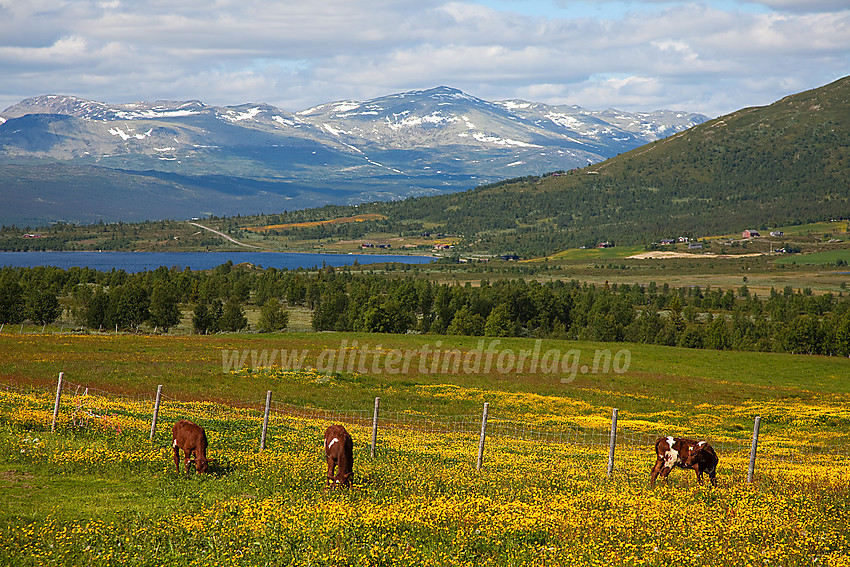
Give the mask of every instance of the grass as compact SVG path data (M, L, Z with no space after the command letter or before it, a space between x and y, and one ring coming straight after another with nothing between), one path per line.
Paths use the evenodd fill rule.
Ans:
M488 400L495 416L544 422L579 407L583 418L573 420L576 424L606 422L612 407L618 407L623 417L645 423L661 422L709 436L715 430L732 433L739 427L749 430L756 415L765 414L764 432L785 437L790 429L806 430L808 416L819 406L834 408L850 401L850 359L770 353L698 350L639 344L577 342L515 338L499 340L465 337L300 332L267 335L163 336L125 335L36 335L0 334L0 382L54 388L59 371L69 383L131 395L153 395L161 383L167 396L185 400L203 399L224 402L261 403L270 389L276 402L330 409L368 410L379 395L386 410L441 415L475 415ZM499 358L517 361L524 350L529 361L536 348L540 359L558 356L558 372L541 363L532 373L530 362L498 368ZM301 373L288 373L272 366L294 352L305 353ZM832 437L850 442L850 422L841 411L835 425L824 430ZM442 366L455 349L458 361L469 361L470 365ZM802 421L775 416L783 408L794 412ZM616 373L613 358L619 354L621 363ZM322 379L315 379L312 369L319 369ZM612 358L606 370L604 354Z
M243 230L254 232L263 232L273 230L282 230L298 228L303 228L319 226L327 224L345 224L353 222L360 222L387 219L384 215L373 213L364 214L318 221L300 222L296 223L280 224L251 227L247 227Z
M615 246L606 248L568 249L545 258L530 260L534 262L548 260L576 260L583 261L624 259L629 256L645 252L644 246Z
M809 264L813 265L834 264L839 261L850 262L850 249L841 249L836 250L784 257L776 260L776 264Z
M0 476L0 564L5 565L545 565L664 565L705 561L718 565L850 564L850 360L829 357L691 350L650 345L505 339L494 345L490 370L432 372L426 348L470 354L491 347L491 338L462 337L299 332L270 335L183 336L28 334L0 334ZM651 439L672 433L708 438L720 452L719 487L698 486L691 471L673 471L669 485L651 489L646 485L653 458ZM209 475L177 476L171 454L169 424L186 417L206 427L215 464ZM355 484L349 491L325 491L321 432L331 422L344 422L355 440ZM558 372L498 372L498 355L538 347L541 358L554 351L573 356ZM301 370L251 366L223 371L222 361L282 351L308 351ZM258 451L266 390L275 402L325 410L302 415L275 412L270 417L265 452ZM746 483L749 438L755 415L763 422L754 484ZM613 476L607 477L607 435L612 407L619 408L619 433ZM483 470L475 469L481 407L491 404ZM370 458L371 412L375 395L382 399L376 458ZM357 357L380 345L379 371L359 372ZM407 372L389 372L385 362L392 351L411 353ZM58 372L66 377L56 431L50 432ZM159 383L165 392L155 436L149 440L154 394ZM324 355L348 356L326 373L316 371ZM608 350L613 358L608 370L593 358ZM462 429L456 426L459 415L471 416Z
M607 448L488 438L483 470L475 471L475 434L428 434L381 428L376 459L369 456L369 428L348 424L355 441L355 484L351 490L325 492L321 434L327 421L272 414L265 452L257 452L262 413L220 404L165 401L156 437L148 439L151 402L92 396L81 402L116 416L109 424L92 417L85 427L73 427L72 404L65 403L56 433L49 433L53 396L49 391L0 391L0 562L4 565L395 565L662 565L708 561L717 565L800 564L847 565L850 548L850 497L845 456L775 466L764 457L753 484L745 483L746 452L722 452L718 488L697 485L692 474L673 472L669 487L648 488L646 481L653 458L650 448L621 444L613 477L606 478ZM181 477L174 472L167 423L185 416L207 427L211 456L219 459L208 476Z

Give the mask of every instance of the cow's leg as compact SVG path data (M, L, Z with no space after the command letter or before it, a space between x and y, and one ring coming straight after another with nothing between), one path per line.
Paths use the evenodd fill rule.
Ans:
M702 485L703 481L702 477L703 473L703 469L701 468L699 464L695 465L694 469L696 473L698 484Z
M670 473L673 469L673 467L663 466L661 470L660 475L662 479L665 483L668 483L668 477Z
M180 452L180 448L175 444L173 448L173 450L174 456L173 454L177 474L179 475L181 471L180 470L180 458L179 454Z
M715 469L711 469L708 474L709 474L709 479L712 485L715 487L717 486L716 475L716 467Z
M333 481L335 472L336 464L335 459L331 457L327 457L327 479L326 484L330 485Z
M656 462L651 471L650 484L652 486L654 486L657 478L663 466L664 461L659 457Z
M192 459L192 449L188 449L184 451L184 453L185 471L187 476L189 476L190 467Z

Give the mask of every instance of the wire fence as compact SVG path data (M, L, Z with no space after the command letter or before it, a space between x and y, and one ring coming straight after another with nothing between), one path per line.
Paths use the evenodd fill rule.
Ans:
M377 397L374 409L342 410L308 407L273 401L269 391L265 400L227 404L232 418L264 416L259 450L265 449L266 429L270 416L344 424L372 429L371 453L374 458L379 430L386 429L417 434L440 435L468 435L471 443L478 436L478 455L477 468L481 468L486 438L569 446L609 449L608 474L620 469L615 462L615 448L630 451L635 449L652 454L656 440L662 435L617 426L617 409L613 412L611 428L588 428L571 425L544 425L489 415L486 403L482 415L459 415L439 416L400 411L380 410ZM70 413L70 421L74 427L87 427L95 422L100 426L120 430L120 424L110 402L117 400L151 405L151 440L156 432L158 418L179 419L170 407L164 415L159 413L162 400L172 404L186 403L163 394L161 385L156 393L129 394L98 389L70 382L60 373L56 391L52 428L55 429L61 407ZM758 416L752 438L699 437L712 445L718 454L727 458L733 457L744 463L749 455L748 483L752 481L756 456L770 466L777 464L804 464L816 459L832 460L839 466L850 464L848 447L813 443L770 442L759 445ZM669 432L672 437L694 437L686 432ZM24 389L8 383L3 389ZM246 438L254 434L246 432Z

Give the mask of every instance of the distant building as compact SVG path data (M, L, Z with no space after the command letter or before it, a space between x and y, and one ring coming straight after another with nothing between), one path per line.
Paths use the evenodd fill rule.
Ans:
M746 230L744 230L742 234L743 238L748 238L759 237L760 235L758 231L750 229Z
M682 243L686 243L689 241L689 237L684 236L680 236L679 238L678 236L678 242Z
M606 241L607 242L600 242L597 247L600 248L607 248L615 246L611 243Z
M675 243L675 240L673 239L661 239L660 242L661 245L671 245Z
M702 243L696 242L693 242L689 243L688 248L692 250L703 249L703 247Z
M772 231L768 234L770 234L770 236L775 237L783 236L785 232L781 231Z

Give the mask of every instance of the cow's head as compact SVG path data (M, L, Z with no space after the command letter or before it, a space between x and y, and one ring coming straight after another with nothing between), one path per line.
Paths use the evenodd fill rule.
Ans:
M682 457L684 461L684 466L693 468L698 463L702 461L702 452L706 444L703 440L698 443L690 446L684 451Z
M189 461L194 463L196 471L199 473L207 473L209 465L217 461L214 459L198 458L196 457Z
M351 482L353 478L353 472L344 473L339 472L336 477L332 479L332 488L346 487L350 486Z

